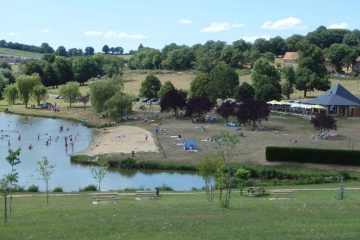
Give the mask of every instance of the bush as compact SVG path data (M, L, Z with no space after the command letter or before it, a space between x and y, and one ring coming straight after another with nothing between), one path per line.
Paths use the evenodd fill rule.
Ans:
M278 161L295 162L318 163L334 164L349 165L360 165L360 151L356 150L329 149L302 148L285 147L266 147L266 161Z
M167 184L162 184L159 188L160 191L174 191L172 187L165 185Z
M32 185L28 187L27 191L30 192L39 192L39 187L35 185Z
M79 190L81 191L86 191L84 192L89 191L97 191L97 187L95 185L91 184L92 185L89 185L85 187L82 189Z
M63 189L60 187L55 187L53 191L54 192L60 192L58 193L63 192Z

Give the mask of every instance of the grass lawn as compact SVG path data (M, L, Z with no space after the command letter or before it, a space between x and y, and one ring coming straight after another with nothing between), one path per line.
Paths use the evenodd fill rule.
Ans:
M208 203L203 192L198 194L165 195L156 200L135 201L132 196L120 196L119 203L115 204L92 205L90 195L68 196L58 196L50 198L50 206L46 208L44 196L24 197L13 198L13 210L8 224L0 223L0 230L1 239L77 239L212 239L355 239L359 239L360 203L360 191L346 191L347 197L342 201L335 199L336 191L302 191L294 193L294 198L290 200L269 200L269 196L260 198L250 197L240 197L239 192L232 192L231 210L224 210L220 208L216 198L213 203Z
M40 53L39 53L24 51L18 50L6 48L0 48L0 56L8 56L27 57L35 57L39 58L43 55Z

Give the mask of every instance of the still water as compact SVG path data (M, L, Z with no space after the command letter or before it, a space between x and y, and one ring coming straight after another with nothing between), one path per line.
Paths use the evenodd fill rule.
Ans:
M76 191L90 184L96 184L96 180L92 176L90 166L77 165L70 162L70 154L77 153L87 148L93 136L92 130L79 124L67 120L33 117L23 116L0 113L0 177L10 172L11 168L6 159L9 148L14 149L21 147L21 152L20 156L21 164L14 166L19 174L19 185L27 187L33 184L39 186L41 190L44 190L44 185L40 178L37 169L37 163L43 157L47 157L50 163L55 165L55 171L50 180L49 189L60 186L66 191ZM139 171L122 173L118 171L109 171L103 181L101 186L102 190L114 190L128 188L136 188L140 187L149 188L153 188L165 184L171 187L175 190L189 190L192 188L201 188L203 185L203 180L197 174L173 172L143 172ZM65 137L67 137L67 147L65 143ZM60 126L64 128L60 132ZM71 137L73 144L69 141Z

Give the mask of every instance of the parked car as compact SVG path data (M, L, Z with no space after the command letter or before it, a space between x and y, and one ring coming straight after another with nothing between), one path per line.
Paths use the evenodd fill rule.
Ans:
M48 102L44 102L39 105L40 107L40 108L44 109L48 109L48 108L52 107L52 104Z
M62 99L64 97L60 95L59 95L54 98L56 99Z
M141 103L146 103L151 99L149 98L143 98L145 99L141 100Z
M153 99L149 99L147 102L147 103L152 104L157 104L161 101L157 98L151 98Z

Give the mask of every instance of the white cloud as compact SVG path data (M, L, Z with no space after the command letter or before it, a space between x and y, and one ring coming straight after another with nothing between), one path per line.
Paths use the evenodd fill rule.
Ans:
M301 19L293 17L290 17L288 18L277 20L274 22L270 21L266 21L262 26L263 29L282 30L299 28L302 21L301 20Z
M88 31L87 31L83 34L86 36L99 36L104 34L100 31L90 30Z
M245 24L241 23L234 23L233 25L232 23L232 28L240 28L245 27Z
M8 35L13 36L18 36L20 34L16 32L11 32L9 33L8 34Z
M242 39L247 42L254 42L256 39L263 38L267 40L271 39L270 38L270 36L268 35L263 35L259 36L243 36L239 38Z
M143 39L148 37L142 34L129 34L125 32L107 31L106 32L91 30L91 31L87 31L83 34L86 36L98 36L106 38L117 39L125 39L123 38L130 39Z
M187 25L192 24L192 21L188 19L182 19L178 20L178 23L182 25Z
M349 27L347 23L343 22L344 23L335 23L328 26L329 29L348 29Z
M48 29L44 29L40 31L43 33L49 33L51 31Z
M246 24L237 23L231 24L227 22L215 22L202 29L201 28L201 32L213 32L228 31L233 28L238 28L246 26L244 25Z

